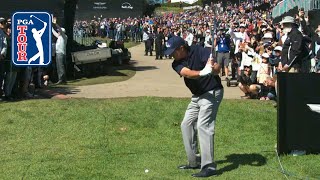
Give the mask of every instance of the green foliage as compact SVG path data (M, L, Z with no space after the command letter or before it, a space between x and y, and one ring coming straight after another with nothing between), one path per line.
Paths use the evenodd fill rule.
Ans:
M1 103L0 108L2 113L0 119L0 142L1 146L0 157L0 180L25 179L124 179L193 179L190 175L197 170L183 171L176 169L178 165L186 163L186 157L182 141L180 126L189 99L140 97L136 98L107 99L103 100L78 99L64 100L34 100L11 103ZM224 100L220 107L216 122L215 149L215 159L218 165L219 175L215 179L285 179L281 172L275 153L274 148L276 141L276 111L269 102L253 101ZM281 160L290 179L294 177L300 179L314 179L320 177L320 157L315 155L308 155L299 157L283 156ZM146 168L149 172L145 173Z
M183 2L182 5L184 7L193 6L197 5L202 6L203 4L203 0L199 0L193 4L188 4ZM178 2L176 3L166 3L161 5L161 7L180 7L180 3Z

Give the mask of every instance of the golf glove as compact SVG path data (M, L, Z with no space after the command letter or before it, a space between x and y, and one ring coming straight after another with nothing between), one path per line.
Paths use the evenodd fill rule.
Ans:
M204 69L200 71L199 75L201 76L205 76L212 73L212 66L209 64L207 64Z

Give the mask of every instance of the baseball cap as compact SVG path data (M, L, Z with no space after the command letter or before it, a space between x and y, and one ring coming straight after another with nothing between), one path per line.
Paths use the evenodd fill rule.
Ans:
M282 51L282 47L280 46L276 46L274 50L275 51Z
M246 25L244 24L240 24L240 27L246 28Z
M6 20L5 18L1 17L0 18L0 23L7 21Z
M176 49L185 44L184 38L183 40L182 38L178 36L174 36L170 38L167 42L167 50L163 53L166 55L171 55Z
M265 58L269 58L270 57L269 54L265 53L264 52L261 56Z
M272 39L273 38L271 33L268 33L264 34L265 35L261 38L264 39Z

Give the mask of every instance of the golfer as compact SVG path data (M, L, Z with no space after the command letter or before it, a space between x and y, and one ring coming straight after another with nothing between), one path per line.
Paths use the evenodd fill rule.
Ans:
M168 40L167 45L166 55L171 55L174 59L172 67L180 76L184 78L185 83L192 93L191 101L188 106L183 120L181 126L183 141L188 160L188 164L179 166L178 169L201 169L201 172L191 175L194 177L208 177L216 174L216 165L214 162L214 126L218 109L223 97L223 87L219 75L220 67L218 63L214 62L209 50L201 46L196 45L188 46L183 39L177 36L174 36ZM198 138L199 136L200 152L200 159L198 156Z

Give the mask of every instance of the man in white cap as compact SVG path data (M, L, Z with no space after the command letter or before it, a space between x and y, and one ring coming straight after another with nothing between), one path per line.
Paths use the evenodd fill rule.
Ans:
M310 71L303 68L305 62L304 61L308 55L308 48L305 42L304 42L302 33L299 30L294 18L290 16L286 16L280 23L282 25L283 29L283 33L287 34L287 38L283 44L282 50L282 54L281 58L283 63L283 67L280 67L280 70L287 72L299 72Z
M65 33L65 29L60 27L57 24L58 32L55 31L53 27L52 30L52 31L54 35L57 39L56 46L56 62L58 78L58 82L55 84L65 84L66 82L66 52L67 36Z

